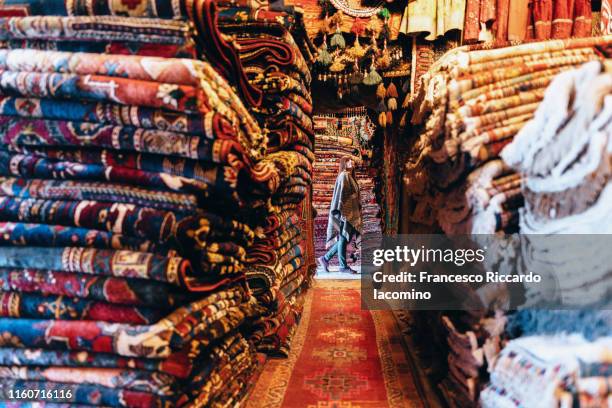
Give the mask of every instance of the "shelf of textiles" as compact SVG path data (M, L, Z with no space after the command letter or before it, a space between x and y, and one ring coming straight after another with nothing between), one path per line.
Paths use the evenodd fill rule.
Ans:
M271 10L262 3L256 9L223 3L219 24L222 31L236 43L242 65L252 86L261 91L261 105L250 108L253 116L266 134L268 142L267 155L262 162L271 169L282 169L285 178L272 196L261 194L261 210L255 218L261 220L256 229L257 235L246 255L246 274L248 283L262 311L247 330L248 337L260 351L273 356L288 356L292 336L300 319L305 291L309 286L315 267L314 254L312 246L313 220L310 202L313 163L314 159L313 144L314 137L312 117L311 76L309 68L310 51L308 38L298 38L305 30L298 15L289 7L285 11ZM262 168L263 175L269 170Z
M313 200L313 205L317 213L315 220L315 233L314 237L316 257L324 255L326 246L326 235L329 212L334 187L339 168L339 162L342 157L351 157L356 164L356 178L360 188L360 194L362 209L363 234L371 234L380 233L380 210L374 194L374 182L369 165L371 154L368 145L376 126L370 121L366 108L349 109L339 114L332 114L315 116L315 153L316 159L314 167ZM360 259L360 249L351 246L350 257L352 261L358 263Z
M268 129L248 110L263 106L267 94L248 78L239 55L218 31L214 1L189 2L197 11L197 22L165 8L138 7L131 17L115 17L119 3L70 1L72 17L38 16L0 19L1 50L0 120L3 131L0 152L0 286L1 294L0 400L10 400L9 390L35 389L72 391L65 404L137 407L174 406L217 406L243 398L262 361L248 338L252 325L267 313L247 284L248 264L262 244L263 228L305 221L296 213L309 188L312 153L297 142L282 149L268 149ZM293 311L299 310L299 298L289 300ZM305 282L311 268L300 268ZM307 265L301 252L298 265ZM189 11L183 3L179 13ZM308 287L300 284L295 293ZM271 233L270 238L285 239Z
M501 43L531 41L536 40L561 39L587 37L592 36L594 31L593 8L600 2L591 2L591 0L553 0L541 1L519 0L468 0L460 2L451 2L439 3L428 0L416 0L407 2L399 30L403 34L414 37L419 36L430 42L459 33L463 44L484 43Z
M496 262L497 268L520 265L519 274L552 266L565 278L559 280L556 297L565 311L537 307L543 296L542 289L526 283L523 308L510 312L498 301L506 295L504 287L485 285L472 293L484 306L482 312L410 313L408 317L414 326L413 334L423 335L421 356L447 356L443 362L425 362L434 368L431 373L451 406L605 406L611 397L606 385L611 375L607 356L612 346L612 317L605 295L609 288L605 241L590 234L609 234L612 205L609 195L612 190L612 133L609 104L612 93L612 72L605 54L612 39L607 37L524 44L512 47L475 51L463 47L445 56L424 78L420 105L415 106L414 122L421 124L421 133L414 149L424 153L409 159L404 174L405 192L414 205L406 215L410 217L412 231L442 231L448 234L491 234L509 230L521 232L520 239L509 239ZM553 241L530 237L579 234L590 251L568 252L561 264Z

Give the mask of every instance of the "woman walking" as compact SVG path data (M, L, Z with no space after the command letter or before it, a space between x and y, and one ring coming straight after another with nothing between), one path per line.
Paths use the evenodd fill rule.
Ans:
M354 175L354 163L350 157L343 157L340 161L340 166L334 189L328 220L326 246L328 250L327 254L317 259L318 263L325 272L329 272L328 267L333 256L337 255L339 260L340 272L351 273L358 273L347 265L346 256L346 248L353 238L360 236L362 227L361 214L361 208L359 187Z

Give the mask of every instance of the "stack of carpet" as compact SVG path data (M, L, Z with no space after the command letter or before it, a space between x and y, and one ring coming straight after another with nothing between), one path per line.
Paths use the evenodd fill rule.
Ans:
M481 49L477 46L465 46L446 53L423 78L419 93L414 99L413 124L422 127L404 167L404 182L407 198L411 203L408 216L415 230L426 229L435 230L439 227L450 233L491 233L517 229L518 209L523 205L520 190L521 178L500 163L492 164L486 162L499 158L499 153L532 117L543 97L545 88L556 74L592 60L601 59L600 48L606 48L612 39L604 37L550 41L491 49Z
M220 27L234 41L251 85L262 92L262 104L251 111L269 139L267 154L261 162L262 169L282 174L270 198L266 190L261 196L259 217L258 236L247 254L247 279L259 304L265 310L253 325L250 337L260 350L269 354L284 356L288 354L292 337L300 318L304 299L303 293L308 287L314 268L314 254L312 248L312 212L302 204L311 194L313 147L312 101L310 91L311 76L306 58L312 59L311 45L307 38L298 13L290 7L272 10L267 2L221 2Z
M559 75L547 90L544 102L537 111L534 119L520 132L515 141L501 153L506 163L522 173L526 179L523 191L527 205L521 212L520 231L524 235L522 244L530 250L521 257L526 270L549 271L549 265L558 265L554 271L558 286L555 299L566 305L596 304L605 299L610 288L606 281L609 271L606 253L610 243L593 234L609 234L612 230L610 222L612 218L612 127L609 122L612 117L609 108L612 98L612 74L606 72L604 62L591 62L578 69ZM537 288L528 288L527 297L529 303L543 299ZM568 242L565 237L555 238L560 234L581 234L580 242ZM540 235L550 236L549 240L539 239ZM583 273L574 273L579 268Z
M243 76L237 57L214 26L214 9L211 1L191 2L198 16L197 38L191 21L157 19L159 13L194 12L184 5L178 10L150 7L152 3L145 1L132 12L146 18L102 16L0 18L0 122L2 138L0 149L0 330L3 339L0 351L0 400L39 400L88 405L143 407L168 406L222 406L240 401L258 362L253 347L240 335L239 327L259 310L246 285L244 266L256 225L241 215L265 192L273 192L283 172L262 161L267 144L263 132L220 71L237 80ZM78 0L67 9L73 14L116 14L105 1L93 8ZM236 82L241 96L257 93ZM210 53L211 63L199 59ZM209 48L202 48L204 35Z
M315 220L315 248L317 257L323 256L326 252L326 236L330 205L336 180L339 170L339 162L342 157L350 157L356 164L355 174L360 190L362 225L362 234L379 234L381 230L380 209L377 203L374 191L374 178L370 173L367 156L369 156L361 146L360 140L369 140L372 130L365 109L357 113L320 115L315 117L315 153L316 159L314 167L314 195L313 203L317 213ZM361 255L361 250L352 250L349 254L352 262L358 263ZM337 263L337 259L333 258L332 263Z
M423 128L405 167L404 180L411 205L407 206L413 232L443 231L449 234L492 234L500 231L542 234L602 232L600 225L608 225L609 213L597 207L591 218L573 215L594 204L602 193L611 164L602 154L606 142L587 126L603 123L588 117L602 101L586 91L567 92L567 99L559 98L554 106L537 113L547 87L556 75L607 55L611 37L542 42L488 50L462 47L445 55L424 78L420 93L416 99L414 122ZM445 338L427 341L438 347L434 353L448 355L445 367L439 367L438 376L442 390L454 406L475 406L504 342L509 335L506 321L523 322L549 318L524 311L509 315L496 311L483 316L464 312L448 313L435 320L443 327L432 332ZM567 259L567 275L561 279L560 299L573 305L592 299L601 299L608 286L592 284L605 276L605 261L594 252L604 253L605 240L586 239L585 244L590 248L580 260ZM532 265L525 270L542 270L542 262L554 263L545 254L560 254L548 247L526 252L535 258L521 260ZM527 299L542 299L541 286L527 287ZM500 157L501 150L512 142L521 129L532 134L530 141L523 135ZM477 293L483 298L495 297L497 288L487 287ZM584 106L582 115L573 122L565 120L577 111L576 106ZM565 170L573 167L565 181L555 182ZM586 265L590 273L578 274L569 272ZM557 128L567 123L557 142L553 143ZM557 244L556 240L537 240L531 244ZM572 99L581 96L581 92L593 101L589 103ZM416 320L431 321L425 313L415 315ZM590 137L596 141L589 152L585 141ZM586 193L577 194L577 183ZM571 84L567 77L558 83ZM550 92L558 95L560 88ZM599 68L600 62L590 62ZM596 144L599 153L592 152ZM598 174L598 164L604 168ZM612 333L608 320L608 333ZM508 390L499 392L500 397Z
M521 212L520 226L526 250L521 251L525 270L548 271L554 265L554 276L545 278L558 283L555 292L528 285L525 294L527 305L533 307L508 315L507 333L516 340L510 341L491 368L491 383L482 393L481 400L484 406L534 405L536 388L538 404L550 406L607 406L612 399L610 391L612 339L612 315L609 298L610 289L607 235L610 231L612 212L612 125L612 75L603 62L590 62L579 69L560 74L551 84L534 118L502 153L503 160L526 176L524 191L526 206ZM535 308L542 302L555 302L563 308L578 308L578 310L548 310Z

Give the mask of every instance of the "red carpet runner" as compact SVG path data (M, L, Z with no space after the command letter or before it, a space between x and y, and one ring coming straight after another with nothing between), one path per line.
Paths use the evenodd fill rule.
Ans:
M293 341L291 354L288 360L273 360L268 362L250 398L248 408L310 408L423 407L427 406L421 397L400 339L400 334L393 316L390 312L373 312L361 310L359 281L319 281L308 295L301 323Z

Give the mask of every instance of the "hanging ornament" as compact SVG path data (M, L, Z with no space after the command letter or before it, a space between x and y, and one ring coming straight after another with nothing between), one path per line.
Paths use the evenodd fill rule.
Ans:
M393 112L391 111L387 111L386 114L386 121L387 125L389 125L393 124Z
M329 68L330 71L333 72L339 72L343 71L346 67L344 63L343 64L339 58L337 58Z
M408 93L410 89L410 79L407 79L402 85L402 92L404 93Z
M397 89L394 83L392 81L387 88L386 96L388 99L387 104L389 111L393 111L397 110L397 102L398 94Z
M329 18L327 13L326 13L324 18L321 20L320 24L319 31L325 35L331 33L332 28L330 18Z
M359 37L364 35L366 31L366 28L367 24L365 19L359 18L355 18L352 25L351 30L352 33L356 35L356 37Z
M317 60L322 66L326 67L332 64L332 57L329 53L328 51L326 35L325 34L323 38L323 42L321 45L318 50L318 55Z
M391 16L390 11L385 7L380 10L378 14L379 17L384 20L388 20Z
M382 100L385 98L387 91L383 82L381 82L378 87L376 93L377 98L381 100Z
M380 32L382 24L381 20L376 16L373 16L368 22L366 26L366 31L370 34L375 37L377 37Z
M383 128L387 126L387 117L386 112L387 114L387 108L385 104L384 100L381 100L377 106L377 109L375 109L379 112L378 119L379 125Z
M332 5L339 10L352 17L362 18L366 18L371 17L375 15L381 11L382 6L382 2L379 2L379 4L373 7L362 8L356 9L358 8L351 7L348 0L330 0Z
M391 98L398 98L398 92L396 86L392 81L387 88L386 97Z
M387 125L386 114L385 112L381 112L378 117L378 122L379 124L382 128L386 128Z
M361 46L359 39L357 35L354 45L348 50L348 54L352 56L353 58L357 59L361 58L365 56L367 50Z
M365 85L374 86L378 85L382 82L382 78L375 68L374 63L373 61L370 70L365 76L363 82Z
M402 116L400 122L399 126L402 128L405 128L407 123L407 111L405 111Z
M378 60L378 66L382 68L382 69L386 69L390 67L392 62L388 48L386 39L385 39L383 48L382 53L379 59Z
M408 108L410 105L411 98L409 97L412 95L408 94L407 94L402 105L402 108Z
M340 29L340 26L338 24L336 31L336 33L332 36L331 41L331 46L333 47L340 48L342 49L346 47L346 43L342 33Z

